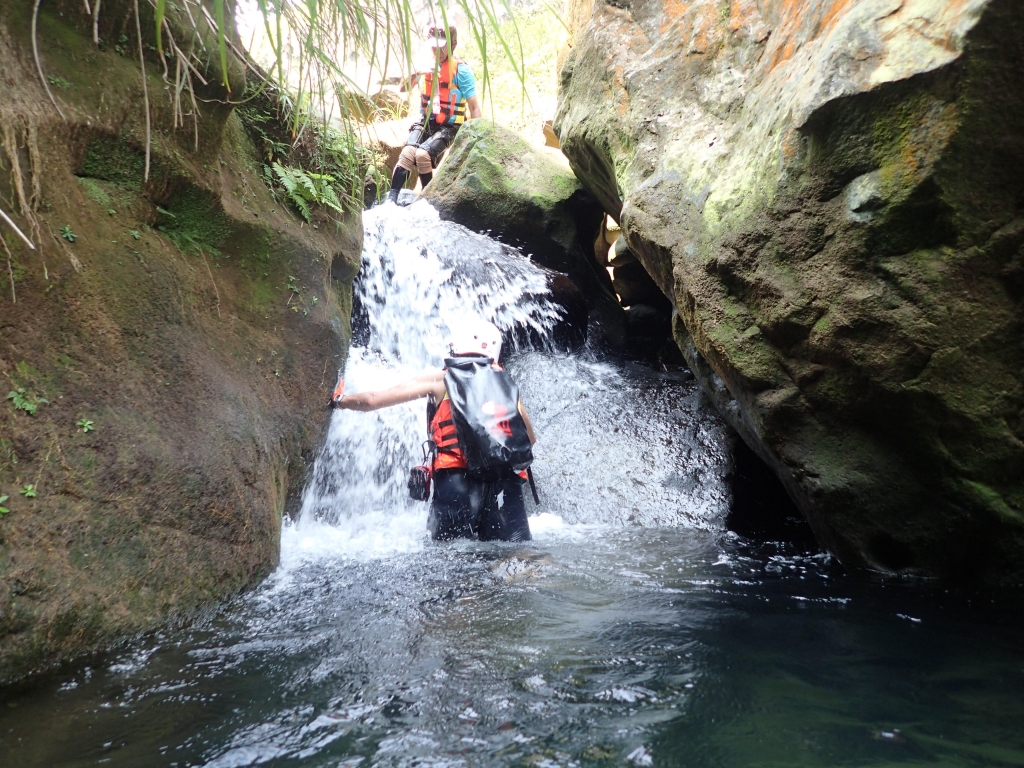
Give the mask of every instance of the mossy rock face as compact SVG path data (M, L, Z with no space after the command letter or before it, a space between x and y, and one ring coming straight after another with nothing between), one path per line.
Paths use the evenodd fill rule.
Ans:
M580 181L619 219L630 249L676 306L675 337L706 389L748 444L776 471L825 546L850 566L1017 583L1024 581L1024 221L1024 6L1011 0L974 0L957 4L925 0L877 13L878 4L834 2L693 3L684 7L662 0L621 3L581 0L572 9L575 45L562 62L560 104L554 127Z
M0 108L0 127L23 149L18 155L29 211L9 211L39 248L31 252L4 226L0 231L11 251L12 285L5 270L0 295L0 379L37 406L34 415L6 400L0 406L0 493L11 511L0 519L0 683L89 652L197 611L256 582L277 563L282 514L297 504L307 467L322 439L329 390L347 349L352 279L358 267L362 233L359 220L301 222L263 183L255 149L237 115L222 107L203 106L197 151L192 124L176 128L158 68L149 69L153 132L149 180L145 180L145 133L138 60L92 44L90 25L68 26L82 15L81 5L64 4L62 16L44 6L39 22L40 58L46 71L70 84L53 89L67 121L51 106L36 74L28 29L30 3L0 11L0 80L8 84ZM15 189L12 157L0 148L0 189ZM103 14L124 11L124 2L103 3ZM104 34L117 39L113 16L105 18ZM30 483L37 495L18 493Z
M599 268L589 248L600 227L604 212L583 188L572 172L544 151L530 145L516 133L481 118L464 124L425 194L443 218L482 231L518 247L542 266L564 273L582 290L601 333L612 345L622 345L625 319L606 271Z

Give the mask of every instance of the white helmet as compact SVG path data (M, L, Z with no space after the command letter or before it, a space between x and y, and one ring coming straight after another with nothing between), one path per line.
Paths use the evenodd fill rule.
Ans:
M450 348L452 356L480 354L491 358L496 362L501 354L502 338L499 330L494 324L481 319L475 319L467 322L461 327L453 331L450 343Z

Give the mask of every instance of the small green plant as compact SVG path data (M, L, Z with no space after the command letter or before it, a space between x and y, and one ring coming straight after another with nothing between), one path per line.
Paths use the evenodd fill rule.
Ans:
M50 84L58 88L67 89L72 87L72 83L67 80L63 78L58 76L51 75L47 78Z
M116 210L112 209L107 209L107 211L106 211L108 215L112 216L116 215Z
M9 499L8 495L0 495L0 517L10 513L10 509L4 506L5 502Z
M72 243L76 240L77 236L72 230L70 225L66 225L60 228L60 236L67 241Z
M126 55L127 49L128 37L123 34L118 37L118 44L115 45L115 51L118 55L122 56Z
M35 484L26 484L20 489L19 493L27 498L34 498L38 496Z
M141 236L140 237L140 233L136 230L130 228L129 233L134 240L139 240Z
M19 388L8 393L6 399L10 401L16 410L21 410L30 415L34 415L38 409L39 404L49 404L49 401L44 398L35 395L29 392L24 388Z
M344 212L335 187L336 181L335 177L329 174L316 173L295 167L285 166L275 162L272 167L288 198L307 222L311 222L311 213L310 204L318 204L332 209L340 213Z
M80 428L83 433L87 433L94 430L94 421L82 418L76 421L76 426Z

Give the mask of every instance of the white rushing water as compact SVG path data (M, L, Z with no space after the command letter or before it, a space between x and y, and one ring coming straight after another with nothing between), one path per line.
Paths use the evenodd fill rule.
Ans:
M722 427L716 419L694 418L701 407L696 391L679 392L679 380L650 373L634 378L621 366L599 361L586 351L574 358L551 350L515 350L509 365L539 432L535 466L543 502L533 513L531 528L536 538L582 535L595 526L682 524L699 528L716 527L724 513L727 457L722 454ZM483 316L507 331L506 338L544 337L560 318L561 308L549 298L546 273L515 249L442 220L428 203L420 201L405 209L388 204L366 212L362 270L356 289L368 328L360 345L351 349L345 373L347 393L391 386L421 372L442 367L451 331L472 316ZM365 559L421 550L427 543L425 524L428 505L410 500L406 488L408 468L420 462L426 432L423 400L372 413L335 412L296 520L285 527L282 545L283 568L326 557Z

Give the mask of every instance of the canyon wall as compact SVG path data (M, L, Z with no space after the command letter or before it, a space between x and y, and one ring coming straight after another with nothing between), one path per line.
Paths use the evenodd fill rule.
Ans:
M36 246L31 251L8 225L0 224L0 379L11 394L0 407L0 503L8 512L0 514L0 680L9 680L194 613L260 579L277 563L282 512L295 502L326 422L325 403L348 343L352 285L362 245L359 215L303 222L265 183L258 147L235 109L248 75L239 58L228 56L229 92L214 56L194 78L196 101L175 86L175 58L167 80L153 42L154 18L142 2L151 134L147 140L145 101L132 3L107 0L98 21L99 46L81 3L44 3L37 25L41 78L32 51L30 2L0 10L0 130L0 207ZM273 123L274 115L262 115L261 131ZM206 48L218 50L207 29Z
M1013 582L1024 580L1024 215L1024 7L1012 0L750 0L677 2L673 0L576 0L570 7L571 45L561 59L559 108L554 127L579 179L621 223L629 247L675 306L675 338L707 391L739 434L777 473L824 545L844 563L887 571Z

